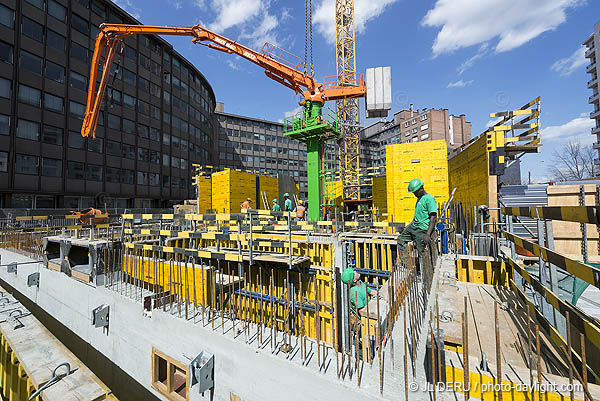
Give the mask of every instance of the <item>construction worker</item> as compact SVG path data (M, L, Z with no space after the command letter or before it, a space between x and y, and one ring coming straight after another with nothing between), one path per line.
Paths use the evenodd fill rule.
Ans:
M437 213L437 207L435 199L432 195L427 193L424 188L424 184L420 179L416 178L411 180L408 186L408 192L413 193L417 198L415 209L414 217L412 221L402 232L398 238L399 251L402 252L410 241L414 241L416 248L421 256L425 248L429 243L435 226Z
M296 211L296 221L302 221L305 219L305 215L306 209L304 205L303 204L302 200L298 200L298 204L295 211Z
M278 203L277 199L273 199L272 203L273 201L272 211L280 211L281 209L279 204Z
M284 211L293 211L292 202L290 198L289 200L289 193L286 192L284 195L285 200L284 203Z
M246 209L246 210L250 208L251 202L251 198L246 198L248 199L241 204L241 209Z
M350 298L349 302L351 314L349 312L350 328L352 332L357 333L360 331L361 323L360 318L366 315L366 307L368 300L368 296L371 295L371 290L360 279L360 274L351 267L347 267L344 271L341 276L342 281L350 286L350 290L349 294Z

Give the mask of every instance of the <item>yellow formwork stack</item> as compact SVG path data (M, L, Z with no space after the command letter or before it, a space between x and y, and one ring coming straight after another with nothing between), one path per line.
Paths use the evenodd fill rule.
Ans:
M380 177L373 177L372 182L372 204L376 211L379 216L387 213L387 193L386 176Z
M266 193L267 203L267 209L270 209L272 204L272 200L278 198L278 194L279 188L278 179L275 177L264 176L262 174L259 178L259 190L262 197L262 193ZM265 209L261 198L260 202L253 206L259 209ZM283 203L279 200L277 201L281 204Z
M256 207L258 203L256 196L256 177L254 174L235 170L226 169L226 170L212 174L211 180L212 196L212 207L218 213L239 213L241 209L240 206L248 197L252 200L252 207Z
M198 213L203 214L207 210L212 209L212 188L211 177L199 176L195 176L195 183L198 189Z
M447 143L443 140L428 141L390 145L386 146L386 184L388 217L389 221L408 223L413 218L416 199L414 195L408 192L408 183L415 178L420 178L425 184L425 190L435 197L438 206L449 199L449 185L447 151Z

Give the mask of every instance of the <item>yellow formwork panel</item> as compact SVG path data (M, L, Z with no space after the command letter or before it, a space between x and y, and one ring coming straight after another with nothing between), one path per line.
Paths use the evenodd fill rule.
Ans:
M372 182L372 192L373 206L377 211L379 213L387 213L387 197L386 176L380 177L373 177Z
M425 184L426 191L435 197L437 204L445 203L449 197L449 184L447 154L447 146L444 140L429 141L390 145L386 146L386 181L388 220L407 223L413 218L416 199L407 189L409 182L414 178L420 178Z
M278 184L278 179L274 177L263 176L259 176L259 189L261 193L261 197L263 192L266 194L267 202L267 209L270 209L272 204L272 200L278 198L279 185ZM265 209L261 198L255 206L260 209Z
M157 293L165 293L159 308L166 302L165 308L178 307L184 313L182 303L188 302L188 313L192 313L194 305L213 308L240 319L262 324L266 330L272 326L279 331L291 330L290 326L286 327L285 321L290 312L286 310L285 302L289 299L286 290L288 281L294 282L294 299L303 305L302 312L298 312L295 324L299 334L303 324L305 336L330 344L333 343L333 323L331 271L327 268L314 267L308 272L300 272L281 269L245 265L245 274L240 278L238 262L204 260L205 266L186 264L179 255L166 254L167 260L158 259L158 252L137 250L123 256L122 268L128 282L150 289ZM329 244L303 244L293 247L293 255L313 254L317 260L331 261L331 249ZM316 318L315 309L317 291L318 295L319 312ZM185 246L187 239L177 240L177 246ZM224 282L229 283L231 279L233 284L218 287L217 283ZM229 299L226 305L221 305L219 300ZM228 299L225 295L226 291L234 294ZM302 281L302 293L300 287Z
M250 173L234 170L226 169L226 170L212 174L211 178L212 200L212 207L219 213L239 213L241 204L248 198L252 199L253 203L252 207L256 207L257 202L256 195L256 176Z
M457 189L454 198L455 202L477 202L480 204L488 204L489 200L489 185L488 162L487 140L486 135L481 135L478 139L473 142L465 149L461 152L455 154L448 160L449 181L450 187Z
M197 176L195 178L198 191L198 213L205 213L206 210L212 209L212 188L211 177Z

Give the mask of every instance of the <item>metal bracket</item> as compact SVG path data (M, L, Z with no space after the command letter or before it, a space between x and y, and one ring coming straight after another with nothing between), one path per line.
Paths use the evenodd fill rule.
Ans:
M27 278L27 283L28 287L36 286L39 287L40 275L40 273L39 272L36 272L29 274Z
M101 327L108 327L109 323L109 305L102 305L92 310L92 323L96 328Z
M7 273L17 273L17 266L18 266L16 262L13 262L7 265Z
M24 325L20 320L20 318L29 315L29 313L25 313L20 309L15 309L9 313L9 315L6 320L6 321L11 324L14 330L24 327Z
M191 378L190 385L190 389L197 385L200 394L214 387L214 356L211 352L203 351L189 364L189 373Z

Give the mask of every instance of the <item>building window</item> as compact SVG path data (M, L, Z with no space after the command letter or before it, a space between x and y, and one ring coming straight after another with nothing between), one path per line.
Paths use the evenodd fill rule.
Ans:
M35 140L39 140L40 134L40 124L35 122L21 119L19 119L17 126L17 137L26 139Z
M143 114L148 115L149 115L150 109L149 104L139 99L137 101L138 107L138 111Z
M7 172L8 160L8 152L0 151L0 172Z
M42 142L50 144L58 145L62 145L63 129L61 128L45 125L44 125L42 133Z
M10 116L6 115L0 114L0 135L9 135L10 121Z
M125 94L123 96L123 105L128 108L132 110L135 110L136 100L135 98L129 95Z
M47 45L59 51L60 52L65 52L66 48L66 41L65 37L49 29L47 31Z
M148 185L148 173L146 172L137 171L137 184L140 185Z
M21 174L38 175L39 165L39 157L35 156L20 154L16 154L16 173Z
M2 61L11 64L13 63L13 47L10 45L4 42L0 42L0 61Z
M426 130L427 128L428 130L428 124L425 124L421 126L420 129L422 131Z
M67 164L67 178L76 179L84 179L85 177L85 165L82 163L78 162L68 161Z
M123 143L121 146L122 150L122 157L130 159L135 159L135 147L131 145Z
M106 182L116 183L120 183L120 171L118 168L114 168L106 167Z
M141 77L137 77L138 89L143 91L145 92L149 92L149 81Z
M25 0L29 3L38 8L42 10L44 10L44 0Z
M66 18L67 12L66 8L54 0L48 0L48 14L63 22L66 22Z
M14 28L14 24L15 14L13 10L3 5L0 5L0 24L7 26L7 27L12 29Z
M163 166L167 166L168 168L169 164L169 155L167 154L163 154L162 158L163 162Z
M112 114L108 113L108 128L116 130L120 130L121 128L121 119L119 116Z
M428 139L429 135L430 134L423 134L425 135L421 135L421 140L423 140Z
M42 158L42 176L57 177L62 176L62 163L60 159Z
M135 73L132 72L127 69L123 69L123 82L124 82L130 85L135 86L136 84L136 77Z
M84 47L72 41L71 42L71 57L76 59L84 63L88 63L88 50Z
M9 98L11 97L11 87L12 83L9 79L0 78L0 97Z
M42 60L41 58L30 53L25 51L21 50L20 64L20 68L24 69L31 72L41 75L42 73Z
M47 60L46 61L45 74L46 78L53 80L60 83L64 83L65 77L65 69L61 66Z
M93 138L88 138L87 143L88 147L88 151L93 152L101 153L103 149L103 141L101 138L91 139Z
M84 76L73 71L70 71L70 87L78 89L83 91L87 91L87 77Z
M51 94L47 93L44 93L44 107L49 110L52 111L60 113L64 113L64 99L61 97L55 96Z
M109 155L116 156L121 156L121 150L120 143L112 141L107 141L106 153Z
M32 39L42 43L44 42L44 30L43 26L24 16L23 15L21 25L21 32L26 36Z
M141 161L148 162L149 160L149 150L147 149L142 148L138 148L138 160Z
M84 119L83 118L85 114L85 105L70 100L69 105L69 110L71 115L80 119Z
M34 106L39 108L41 105L41 92L34 88L21 84L20 83L19 88L18 98L20 102Z
M89 28L88 21L81 17L76 14L73 13L71 17L71 26L76 30L84 34L88 35L89 33Z
M136 129L134 121L123 118L122 121L122 131L125 133L131 134L135 134Z
M102 181L102 166L98 165L90 164L87 165L86 174L86 178L87 180L98 181Z
M92 0L91 7L92 12L93 12L104 19L106 19L106 10L104 4L98 0Z
M130 170L122 170L121 173L121 182L124 184L129 184L131 185L135 184L135 176L134 171Z
M84 138L79 132L73 131L69 131L68 136L68 147L78 149L85 149L85 142Z

